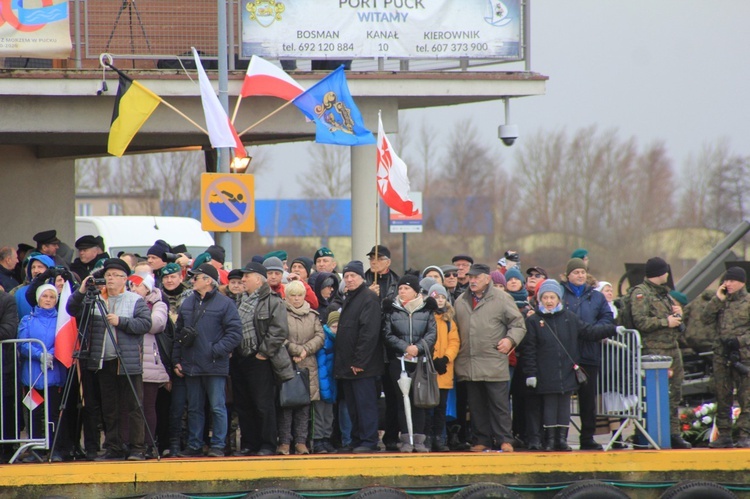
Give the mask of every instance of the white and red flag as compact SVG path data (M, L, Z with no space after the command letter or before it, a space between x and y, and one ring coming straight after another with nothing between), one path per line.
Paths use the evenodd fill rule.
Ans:
M210 142L213 148L230 148L237 149L239 137L234 129L211 84L203 67L197 50L193 47L192 49L198 74L202 105L206 121ZM244 146L242 150L244 154Z
M377 186L379 194L385 203L391 208L406 216L412 216L418 213L409 197L410 185L407 172L407 166L395 152L383 129L382 121L379 115L379 123L377 145Z
M66 280L59 300L55 339L55 358L68 368L71 367L73 360L73 353L75 349L77 340L77 327L75 318L70 316L67 312L66 307L68 300L72 293L70 285Z
M36 389L32 387L23 398L22 402L31 412L44 402L44 399L40 393Z
M282 69L267 61L257 56L253 55L251 58L240 93L241 97L256 96L271 96L276 97L290 101L304 92L304 88L301 86Z

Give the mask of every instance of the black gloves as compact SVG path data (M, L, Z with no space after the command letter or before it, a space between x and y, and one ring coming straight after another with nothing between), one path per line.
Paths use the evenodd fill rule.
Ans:
M449 359L445 356L442 357L437 359L433 359L433 363L436 371L439 374L445 374L447 371L447 365L449 361Z
M725 338L721 339L721 341L723 345L727 350L732 351L739 351L740 347L739 341L737 337L732 337L730 338Z

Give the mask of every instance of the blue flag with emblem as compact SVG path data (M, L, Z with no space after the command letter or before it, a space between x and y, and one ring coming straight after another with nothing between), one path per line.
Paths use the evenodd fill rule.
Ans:
M316 142L320 143L352 146L374 144L376 143L375 137L364 125L363 119L350 94L347 84L343 66L341 66L292 101L304 115L316 123Z

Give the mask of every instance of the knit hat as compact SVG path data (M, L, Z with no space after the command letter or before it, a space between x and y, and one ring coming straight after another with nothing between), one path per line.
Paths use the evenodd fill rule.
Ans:
M559 299L562 299L563 292L561 287L557 281L553 279L546 279L539 288L537 295L540 299L545 292L553 292L557 295Z
M438 283L438 281L431 277L424 277L426 278L422 278L419 282L420 287L423 292L427 293L432 286Z
M496 270L495 270L490 273L490 276L492 280L494 285L501 285L505 287L507 283L506 278L500 271ZM513 270L512 268L511 271Z
M134 285L138 285L143 284L149 291L149 292L153 290L154 284L154 278L149 274L135 274L128 277L128 281L132 282Z
M610 282L606 281L598 281L597 285L595 289L597 291L602 292L603 288L607 286L612 286Z
M212 260L215 260L223 265L225 262L226 253L224 247L217 245L212 245L206 249L206 253L210 255Z
M251 257L251 261L254 262L262 264L265 259L262 255L255 255Z
M58 292L54 285L48 284L44 284L40 286L37 289L35 294L37 302L38 302L42 294L47 290L52 290L54 293L57 300L58 294Z
M444 279L444 274L441 268L435 265L432 265L427 267L422 271L421 276L423 277L430 271L435 271L439 273L442 279L443 277Z
M586 270L586 265L581 258L571 258L567 263L566 267L566 271L565 275L568 275L575 270L582 269ZM507 279L507 274L506 277Z
M330 312L327 318L326 324L330 327L334 324L339 322L340 316L340 312L338 311L334 311Z
M669 272L669 266L665 260L659 257L654 257L649 259L646 263L645 268L645 276L648 278L653 278L661 276Z
M282 250L276 250L266 254L264 257L264 260L274 257L278 258L281 262L288 260L288 255L286 251Z
M415 275L411 274L406 274L398 280L398 287L403 286L401 285L406 285L412 288L416 293L420 293L420 284L419 277Z
M435 298L440 295L441 295L447 298L450 296L445 287L440 284L436 284L429 288L428 296Z
M317 262L318 259L322 257L334 257L334 254L329 248L325 247L320 247L315 253L313 259L314 262Z
M523 285L525 285L525 279L524 277L518 268L514 267L505 272L505 276L506 284L510 279L514 278L520 280Z
M149 248L146 254L149 255L154 255L162 259L163 259L165 253L170 251L170 247L165 241L161 240L157 240L152 247Z
M290 269L294 263L298 263L302 265L306 269L308 277L310 276L312 270L313 264L312 260L308 257L301 256L296 258L291 262Z
M263 265L267 271L271 271L271 270L275 271L284 272L283 264L281 259L275 256L267 258L263 261Z
M581 259L585 258L588 254L587 250L583 248L578 248L571 254L571 258L577 258Z
M164 266L161 270L161 275L164 276L173 274L181 272L181 267L177 264L172 262Z
M686 306L688 303L688 297L684 294L678 291L674 290L670 290L668 294L672 297L679 303L683 306Z
M361 261L354 260L346 264L343 269L342 275L344 275L348 272L353 272L361 276L364 280L365 274L363 264Z
M735 266L728 268L724 276L723 281L730 280L739 281L737 282L745 283L747 282L747 278L745 270L740 267Z
M202 265L211 261L213 257L207 252L205 252L200 254L195 258L193 263L192 268L195 269Z

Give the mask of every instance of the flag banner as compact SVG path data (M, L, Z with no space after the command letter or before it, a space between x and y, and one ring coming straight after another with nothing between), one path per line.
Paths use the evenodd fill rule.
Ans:
M121 157L136 134L162 101L160 97L139 83L133 80L117 69L111 66L119 74L119 85L115 101L108 141L108 152L114 156Z
M69 18L70 5L67 0L5 0L0 3L0 57L47 58L67 59L71 54L72 45L70 34L70 28L72 24Z
M321 143L353 146L375 144L375 139L372 133L365 127L363 119L350 94L347 84L343 66L341 66L292 101L302 112L306 116L316 124L316 142Z
M193 47L192 49L199 77L199 82L202 104L206 121L210 142L213 148L235 148L237 145L235 138L236 132L233 133L233 128L225 110L222 106L211 84L203 67L197 50Z
M43 403L44 399L40 393L35 389L31 388L24 397L22 401L25 406L31 411L35 409Z
M73 353L75 349L78 335L77 330L76 319L67 313L66 306L68 299L72 293L69 282L66 281L59 300L55 339L55 350L54 354L55 358L63 364L66 368L70 368L73 362Z
M383 129L382 121L379 115L377 149L377 188L380 195L387 206L406 216L412 216L418 213L409 197L410 186L406 164L395 152Z
M241 97L258 96L271 96L280 98L288 101L292 100L304 92L304 88L280 68L260 57L253 55L249 64L240 93Z

